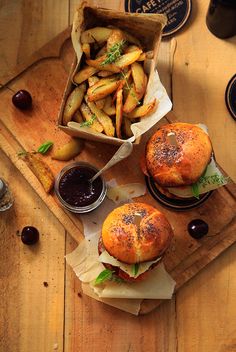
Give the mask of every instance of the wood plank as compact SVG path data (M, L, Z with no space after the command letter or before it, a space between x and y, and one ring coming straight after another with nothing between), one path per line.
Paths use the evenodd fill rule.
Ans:
M177 295L177 322L178 352L188 351L195 352L233 352L236 348L236 317L235 313L236 301L236 285L235 274L236 268L235 264L236 248L236 244L220 256L220 258L214 261L196 277L185 285Z
M0 74L0 83L2 84L6 83L15 71L15 67L19 65L29 66L29 59L33 54L61 32L68 27L69 9L69 0L53 1L42 0L34 1L18 0L20 1L2 1L1 4L0 29L1 34L0 49L0 65L1 69Z
M119 310L100 303L88 297L82 293L80 281L75 276L71 268L67 266L66 275L65 334L65 352L76 351L85 352L89 351L94 352L98 351L102 352L109 351L116 352L125 351L136 352L140 351L151 352L172 352L176 351L176 322L175 299L165 302L158 310L147 315L138 317L129 315ZM74 240L68 238L66 252L71 252L77 245Z
M3 135L3 128L1 128L1 122L0 124L0 132L1 130L0 139L0 148L4 149L5 153L29 183L34 190L47 205L50 210L63 225L65 229L69 230L73 235L74 238L79 242L82 238L82 226L80 221L78 217L66 212L60 207L52 196L46 194L38 180L36 179L34 174L30 171L25 162L19 158L17 154L22 148L21 146L13 137L8 131L4 131Z
M193 6L191 18L187 29L179 33L175 38L177 44L174 59L173 74L172 78L173 84L173 105L176 116L183 121L196 123L197 122L205 123L209 128L209 132L211 137L218 162L233 180L236 181L236 171L235 158L236 142L235 123L227 109L224 100L226 86L230 79L235 73L235 67L232 63L232 59L235 55L236 36L228 40L221 40L213 36L208 30L205 23L205 18L209 1L193 1Z
M0 246L1 250L0 263L0 284L1 298L0 311L1 329L0 350L13 352L20 351L52 351L54 347L58 346L57 351L63 351L63 341L64 311L64 264L65 242L65 230L47 208L44 203L36 194L25 179L4 154L0 150L1 174L9 183L15 199L14 205L9 211L1 213L0 228ZM28 225L37 227L40 233L40 242L32 247L22 244L20 237L15 234L23 228Z

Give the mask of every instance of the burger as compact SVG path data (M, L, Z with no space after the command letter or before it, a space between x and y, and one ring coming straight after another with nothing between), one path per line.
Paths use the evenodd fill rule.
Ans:
M205 193L212 189L224 184L225 180L215 163L211 141L204 125L198 125L186 123L172 123L161 127L151 136L146 145L144 162L142 166L145 173L152 178L158 190L164 195L170 198L199 198L200 194Z
M101 236L98 243L99 261L102 262L108 272L112 273L112 277L116 280L123 280L131 282L140 281L145 279L150 271L160 263L164 255L170 244L173 234L171 226L164 214L159 211L155 208L147 204L141 203L128 203L115 209L108 215L103 224Z

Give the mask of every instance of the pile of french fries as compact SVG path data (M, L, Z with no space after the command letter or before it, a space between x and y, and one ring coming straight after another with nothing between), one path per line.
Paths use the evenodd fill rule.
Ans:
M139 121L139 119L154 112L157 107L157 102L155 98L151 103L143 105L143 98L145 94L148 80L143 68L143 64L146 59L152 59L153 55L153 51L144 52L141 44L138 39L126 32L117 28L96 27L84 31L81 36L81 41L83 54L79 71L74 75L73 80L76 86L71 92L67 99L64 110L62 124L66 125L73 120L80 124L81 127L88 127L97 132L103 133L108 136L126 139L132 136L131 124Z

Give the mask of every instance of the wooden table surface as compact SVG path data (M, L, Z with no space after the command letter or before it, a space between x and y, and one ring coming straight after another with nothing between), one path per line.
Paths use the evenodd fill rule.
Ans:
M0 317L0 352L46 352L50 351L81 352L99 351L126 352L236 352L236 245L232 246L209 265L179 291L172 300L164 303L160 308L146 316L135 317L101 304L81 294L80 283L65 263L64 256L76 247L75 243L35 193L31 187L0 150L0 175L9 181L15 197L15 204L13 209L0 215L0 286L1 290ZM235 122L228 113L224 103L224 92L228 81L235 72L235 52L236 37L223 41L216 38L209 33L205 25L205 17L208 2L204 0L194 0L192 14L187 26L171 40L165 40L162 44L160 52L159 69L162 80L172 98L174 111L178 118L190 122L205 122L209 128L218 162L235 181L236 175L235 155L236 147L236 127ZM0 77L13 70L16 64L21 64L38 49L66 28L72 22L73 14L78 2L73 0L1 0L0 5ZM27 225L35 226L40 230L41 238L39 245L30 248L23 245L16 233ZM123 8L123 1L104 1L93 2L118 8ZM97 319L102 315L103 319Z

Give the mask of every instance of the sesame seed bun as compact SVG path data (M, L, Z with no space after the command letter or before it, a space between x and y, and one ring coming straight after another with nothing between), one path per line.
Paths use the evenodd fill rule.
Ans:
M185 123L173 123L161 127L148 141L146 147L146 165L149 175L160 185L164 187L171 187L191 185L197 181L203 173L211 158L212 152L212 147L210 139L207 133L197 125ZM175 136L171 139L168 135L171 133Z
M169 245L173 235L172 229L164 214L159 211L155 208L147 204L141 203L129 203L115 209L108 215L103 224L102 229L102 241L105 248L110 255L122 262L129 264L135 264L154 260L164 254Z

